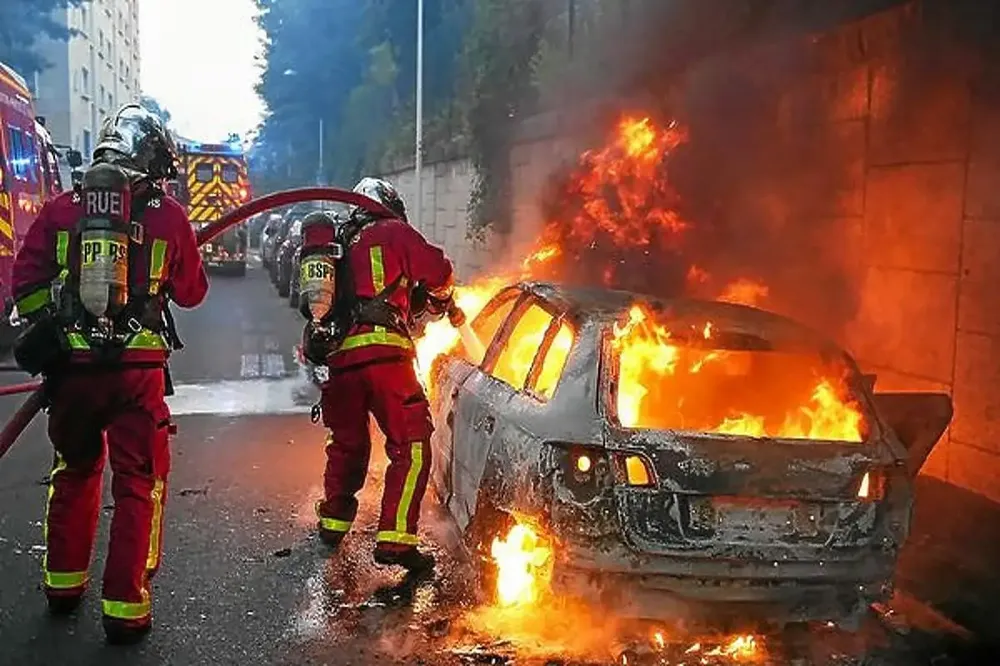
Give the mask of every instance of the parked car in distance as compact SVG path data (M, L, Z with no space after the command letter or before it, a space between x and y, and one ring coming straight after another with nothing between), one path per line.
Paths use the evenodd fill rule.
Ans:
M775 625L828 620L852 629L874 603L891 597L896 561L909 533L915 476L952 418L951 398L939 393L875 393L875 376L864 375L846 352L790 319L744 306L692 300L665 301L628 292L525 283L502 289L470 323L485 350L458 349L437 358L430 371L433 420L431 486L463 534L468 550L489 553L489 542L526 516L559 543L551 581L558 594L595 599L622 616L655 620L750 617ZM492 575L489 555L477 559L483 579Z
M302 239L301 232L303 217L296 217L290 226L286 237L278 248L275 261L276 267L276 285L279 296L289 298L292 275L292 265L294 256L298 254Z
M260 243L261 258L263 267L268 270L273 262L274 255L276 250L275 236L278 232L283 223L283 215L276 213L271 213L265 223L261 232Z

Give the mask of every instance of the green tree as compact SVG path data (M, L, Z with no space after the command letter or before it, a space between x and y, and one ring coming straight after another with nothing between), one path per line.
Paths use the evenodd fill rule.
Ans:
M463 66L467 84L464 113L470 134L470 156L477 173L470 208L474 228L482 229L488 226L506 230L511 217L509 153L515 125L533 103L535 95L532 79L533 62L539 50L544 29L544 3L540 0L477 0L473 22L465 43Z
M375 170L388 154L412 152L415 85L416 29L416 0L256 0L260 15L257 21L267 36L263 69L257 89L269 109L254 145L262 178L288 185L311 181L319 164L317 128L323 119L325 178L347 185L363 171ZM425 0L425 114L431 127L436 114L452 114L459 56L475 0Z
M28 77L47 68L50 64L36 51L38 36L59 40L67 40L71 35L71 30L67 28L65 20L59 20L57 12L68 7L75 7L90 0L0 0L0 61L12 67L22 75Z
M141 106L159 117L165 125L168 124L171 119L171 113L154 98L150 96L143 94L140 99Z

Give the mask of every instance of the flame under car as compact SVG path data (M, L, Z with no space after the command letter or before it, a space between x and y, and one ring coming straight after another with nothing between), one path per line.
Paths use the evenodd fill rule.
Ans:
M438 358L432 370L432 404L436 425L431 486L456 522L470 551L480 550L497 532L497 521L528 515L556 542L552 592L590 599L623 616L661 620L679 617L759 619L779 623L829 619L847 625L891 593L896 559L909 531L914 477L952 418L950 396L925 393L874 393L874 376L863 375L847 353L792 320L744 306L692 300L665 301L626 292L523 283L499 291L470 324L485 348L481 359L459 348Z

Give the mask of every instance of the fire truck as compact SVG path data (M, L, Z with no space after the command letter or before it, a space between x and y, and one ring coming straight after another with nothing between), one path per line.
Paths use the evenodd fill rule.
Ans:
M0 321L0 345L9 343L15 330L11 320L12 293L10 288L13 259L42 205L63 191L63 185L60 173L59 155L43 125L35 115L31 93L24 78L4 64L0 62L0 300L4 305L4 315ZM79 166L83 159L79 152L70 150L65 155L71 165Z
M189 217L196 230L221 217L226 213L251 199L247 160L241 143L234 140L229 143L209 144L176 137L180 160L177 182L170 184L169 190L187 209ZM206 267L241 276L245 275L247 262L248 232L245 223L229 230L212 242L202 246L201 251Z

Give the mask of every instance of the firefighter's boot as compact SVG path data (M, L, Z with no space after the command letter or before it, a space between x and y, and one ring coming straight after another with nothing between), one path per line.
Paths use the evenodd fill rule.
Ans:
M400 566L406 569L411 575L424 575L432 572L436 562L433 555L419 551L416 547L410 546L400 548L389 544L380 544L375 548L374 559L377 564L385 566Z
M112 645L133 645L142 641L152 628L152 620L148 619L137 622L104 616L103 625L107 642Z
M61 595L47 594L47 604L50 615L57 616L64 616L72 614L81 605L83 594L79 593L77 594Z
M320 540L325 544L335 550L339 548L350 527L350 522L328 517L324 510L325 504L321 499L315 503L314 507L318 520L317 524Z

